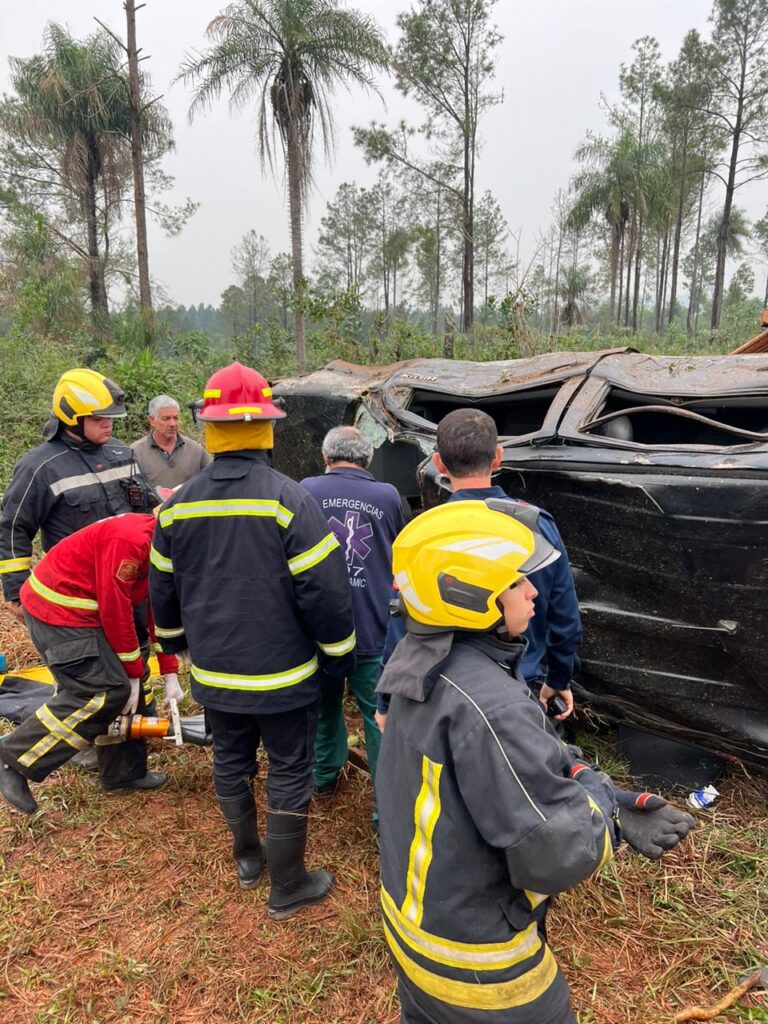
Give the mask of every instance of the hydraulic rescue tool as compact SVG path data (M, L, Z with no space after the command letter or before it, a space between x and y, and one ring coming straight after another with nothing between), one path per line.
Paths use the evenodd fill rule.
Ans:
M169 703L170 717L122 714L110 725L106 733L96 738L95 744L99 746L119 743L131 740L156 738L168 740L178 746L188 742L197 745L210 745L212 739L206 728L204 715L180 717L177 701L173 698Z

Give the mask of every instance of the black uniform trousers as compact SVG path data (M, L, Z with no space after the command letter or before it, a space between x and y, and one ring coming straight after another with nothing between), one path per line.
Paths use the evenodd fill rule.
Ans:
M281 713L251 715L206 708L206 719L213 738L213 770L216 795L222 799L239 796L248 790L257 773L256 757L259 746L263 743L268 758L267 793L269 809L280 811L304 812L311 800L313 789L314 747L319 705L314 704Z
M145 740L133 740L117 744L97 747L97 759L99 775L102 788L106 790L119 788L126 783L144 777L147 772L147 748ZM150 643L147 626L147 603L134 607L134 620L141 653L144 663L148 665ZM152 715L156 714L156 704L152 695L145 690L149 675L148 670L141 680L139 699L136 713Z
M120 713L130 695L130 685L123 666L100 628L55 626L42 622L25 611L25 618L32 639L57 683L57 694L21 723L2 743L2 757L10 766L32 781L41 781L102 734ZM98 748L100 760L102 751L111 751L112 747ZM140 708L144 698L140 693ZM146 774L146 764L140 773Z
M571 1006L566 981L559 969L556 979L542 998L521 1006L495 1010L475 1009L452 1005L430 997L419 989L395 967L398 978L398 994L401 1007L401 1024L579 1024Z

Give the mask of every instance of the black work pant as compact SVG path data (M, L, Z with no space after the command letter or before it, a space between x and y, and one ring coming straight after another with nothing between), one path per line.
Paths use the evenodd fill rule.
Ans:
M206 717L213 738L214 782L217 797L224 799L241 795L248 790L257 773L256 757L259 746L263 743L268 759L267 794L270 810L304 812L311 799L313 788L314 746L319 705L314 704L283 713L250 715L206 708Z
M123 666L100 628L79 628L48 625L25 612L25 618L31 637L57 684L57 694L21 723L2 743L3 759L31 781L41 781L107 730L108 725L119 715L130 694L130 685Z
M133 740L129 741L97 747L97 760L100 782L103 789L108 790L117 788L126 783L144 777L147 772L147 746L145 740ZM149 638L147 626L147 603L134 607L134 621L142 657L146 666L149 658ZM151 693L147 694L145 688L149 678L148 670L141 682L137 714L155 714L156 706Z

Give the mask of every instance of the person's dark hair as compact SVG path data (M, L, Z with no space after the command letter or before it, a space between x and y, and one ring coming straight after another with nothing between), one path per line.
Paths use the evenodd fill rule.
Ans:
M436 449L451 476L462 478L479 475L490 471L498 442L496 424L490 416L480 410L469 408L462 408L447 414L438 425L436 440Z

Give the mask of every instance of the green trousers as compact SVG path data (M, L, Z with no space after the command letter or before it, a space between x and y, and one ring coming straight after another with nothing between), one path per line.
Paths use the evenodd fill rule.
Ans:
M347 759L348 744L343 712L345 681L322 675L320 682L320 697L319 716L315 744L315 786L321 790L334 784ZM365 743L369 768L373 780L381 742L381 733L375 720L376 701L375 690L381 660L380 656L357 657L357 665L346 681L363 717Z

